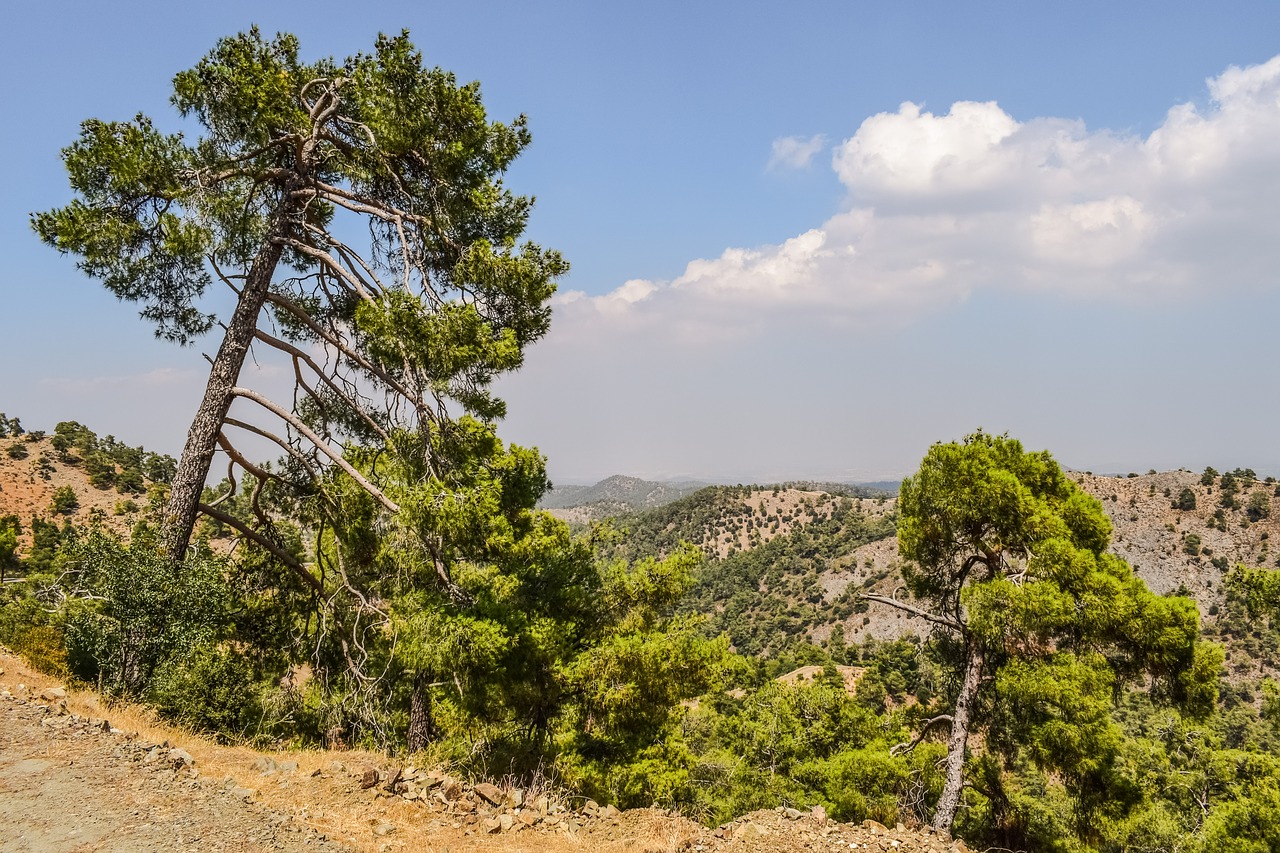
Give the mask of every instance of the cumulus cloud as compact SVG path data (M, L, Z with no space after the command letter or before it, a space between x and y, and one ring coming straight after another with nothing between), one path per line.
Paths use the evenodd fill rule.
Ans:
M1149 136L1088 129L1082 121L1051 117L1019 120L993 102L958 102L937 115L913 103L867 118L832 154L831 167L847 191L847 208L820 225L778 244L725 250L719 257L693 260L672 282L631 281L603 297L572 293L560 297L558 327L565 333L599 324L666 337L745 335L792 318L850 326L899 325L958 302L983 289L1042 292L1073 299L1161 300L1202 289L1270 286L1280 255L1280 146L1280 63L1280 56L1262 65L1230 69L1208 81L1208 103L1175 105ZM802 167L823 147L823 140L790 137L775 141L772 164Z
M767 168L771 170L791 169L796 170L808 168L816 157L826 146L826 135L819 134L811 137L789 136L774 140L770 159Z

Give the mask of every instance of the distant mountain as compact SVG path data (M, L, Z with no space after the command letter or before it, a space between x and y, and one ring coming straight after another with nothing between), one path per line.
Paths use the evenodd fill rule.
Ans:
M697 481L658 482L622 475L614 475L591 486L573 485L553 488L540 502L541 507L573 521L585 521L662 506L694 493L708 485Z

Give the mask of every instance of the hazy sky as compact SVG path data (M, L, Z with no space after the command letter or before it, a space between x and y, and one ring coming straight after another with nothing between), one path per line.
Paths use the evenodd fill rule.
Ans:
M307 58L368 50L377 32L408 28L430 61L480 83L493 118L528 113L535 141L509 176L515 190L539 197L529 236L563 252L574 266L558 293L552 333L530 351L525 369L500 386L511 406L505 437L542 448L557 482L583 482L612 473L757 481L802 477L869 479L910 473L931 441L957 438L977 427L1008 432L1076 468L1120 472L1211 465L1280 473L1276 322L1280 302L1280 3L651 2L639 3L230 2L210 3L7 3L0 32L0 68L5 74L0 244L7 267L0 313L0 408L41 429L68 418L155 449L178 453L216 340L185 350L153 341L132 305L120 303L33 237L26 216L70 198L58 154L84 118L126 119L141 111L176 129L168 98L172 74L193 64L222 36L256 25L298 33Z

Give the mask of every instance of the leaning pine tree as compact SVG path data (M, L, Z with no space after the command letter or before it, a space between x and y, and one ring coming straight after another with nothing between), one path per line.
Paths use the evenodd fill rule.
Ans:
M318 483L336 468L391 514L401 507L347 457L352 444L392 445L395 434L421 434L420 451L449 423L451 404L488 422L503 415L503 405L487 390L494 376L519 367L526 346L547 332L554 279L568 269L558 254L519 240L533 201L506 191L500 177L530 140L523 116L508 124L488 121L476 83L459 86L451 74L426 66L406 35L379 38L372 53L304 64L293 35L264 39L256 29L221 41L207 57L174 78L173 105L202 129L196 141L157 130L145 115L128 122L87 121L63 155L76 196L68 206L31 216L33 226L45 243L80 257L79 267L121 298L139 303L159 337L187 345L218 326L224 331L172 485L161 537L170 559L181 560L201 511L231 526L290 565L315 590L323 583L272 538L268 513L257 503L262 483L285 478L291 487ZM254 477L253 524L200 499L217 451ZM241 383L241 369L252 347L275 352L295 376L292 400L278 401ZM245 432L276 442L289 463L274 472L252 464L236 446ZM233 291L235 308L226 318L207 313L201 300L215 280Z
M1198 613L1191 599L1153 595L1123 559L1107 551L1111 527L1098 502L1069 479L1047 452L1026 452L1017 440L977 432L959 443L935 444L900 491L898 535L909 599L867 593L865 598L903 610L931 622L939 650L954 665L955 682L943 712L924 723L915 744L935 726L946 730L945 782L932 824L949 831L964 800L968 748L973 735L982 737L989 772L992 759L1002 758L1007 768L1026 758L1066 783L1075 802L1078 833L1084 838L1096 831L1094 813L1112 783L1121 738L1110 713L1114 696L1127 680L1150 685L1155 695L1196 714L1212 709L1222 652L1198 641ZM994 808L1006 808L1010 799L992 786L1002 785L998 767L978 785Z

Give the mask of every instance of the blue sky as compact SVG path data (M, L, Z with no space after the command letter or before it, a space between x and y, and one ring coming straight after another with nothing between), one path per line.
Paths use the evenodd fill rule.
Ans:
M1280 5L1269 3L602 3L76 3L11 5L0 38L7 126L0 147L10 168L0 207L0 245L7 260L0 407L44 429L67 418L176 454L203 381L200 353L154 342L136 315L31 236L26 214L66 202L69 195L57 153L87 116L122 120L141 110L173 128L168 81L225 35L250 26L296 32L307 55L343 55L369 47L376 33L409 28L429 61L480 82L493 117L528 113L535 142L509 176L514 188L539 197L529 236L564 252L574 269L563 282L552 333L502 388L510 403L507 437L543 449L559 482L587 481L613 472L755 481L794 477L871 478L909 473L931 441L956 438L978 426L1011 433L1077 467L1105 471L1244 465L1280 474L1274 370L1280 243L1280 64Z

